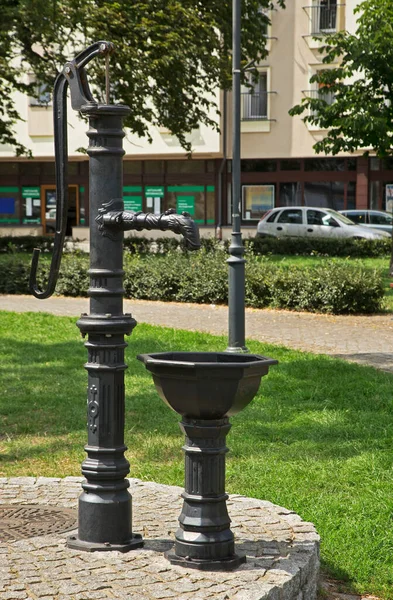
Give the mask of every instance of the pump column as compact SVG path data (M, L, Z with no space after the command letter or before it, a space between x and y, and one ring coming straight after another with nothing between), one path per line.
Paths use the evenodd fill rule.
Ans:
M83 336L87 336L88 361L85 366L88 372L87 410L88 443L85 448L87 457L82 464L82 473L86 479L82 484L83 491L79 499L79 525L78 536L70 536L66 542L69 547L87 551L102 550L126 551L143 545L142 536L132 533L132 498L128 491L129 483L126 477L129 472L129 464L125 457L124 431L125 398L124 371L127 367L124 361L125 335L129 335L137 323L129 314L123 315L123 233L119 231L109 237L100 233L96 218L102 205L114 200L117 206L122 202L122 158L124 154L122 143L124 132L122 127L123 119L130 111L128 106L100 105L92 103L81 107L81 113L89 118L89 143L90 231L90 314L81 316L77 324Z

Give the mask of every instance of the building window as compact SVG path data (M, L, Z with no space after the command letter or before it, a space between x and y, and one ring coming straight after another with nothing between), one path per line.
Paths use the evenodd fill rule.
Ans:
M311 12L311 34L314 35L331 33L337 31L337 0L314 0L313 4L310 8Z
M171 185L167 186L167 208L175 208L178 213L185 212L189 213L196 223L203 225L214 223L214 203L206 210L206 194L207 192L209 204L214 197L215 190L214 186L194 185Z
M280 184L279 206L299 206L302 204L301 183L299 182L286 182Z
M244 220L258 220L270 209L274 208L275 196L275 186L270 184L268 185L242 185L242 211Z
M149 160L144 162L144 170L145 174L149 174L160 175L164 174L164 161L162 160Z
M124 174L129 175L140 175L142 172L142 161L136 160L126 160L124 161L123 162L123 170Z
M174 174L205 173L205 161L201 160L190 159L186 160L168 160L167 165L167 174Z
M277 160L267 160L249 159L241 160L241 172L275 172L277 169Z
M317 158L311 159L305 159L305 171L345 171L345 159Z
M48 84L44 83L45 84L40 84L36 82L31 82L34 83L34 90L32 95L29 101L30 106L46 107L50 105L52 100L52 95Z
M242 97L242 121L264 120L268 120L268 102L267 79L267 72L259 72L258 80L256 82L251 80L252 88L243 88Z
M265 16L270 20L270 9L265 7L259 7L258 10L259 13ZM267 37L268 35L269 24L266 22L265 22L262 29L263 35Z
M336 210L344 210L344 182L339 181L335 182L318 181L316 182L305 182L304 187L304 201L306 206L326 208L330 208Z
M379 210L380 208L379 200L380 192L380 181L376 180L378 181L370 181L369 198L369 208L372 210Z
M348 182L347 187L347 203L346 208L349 209L355 209L356 205L356 182L354 181L352 182Z
M280 170L283 171L300 171L301 169L301 160L299 159L286 159L280 161Z

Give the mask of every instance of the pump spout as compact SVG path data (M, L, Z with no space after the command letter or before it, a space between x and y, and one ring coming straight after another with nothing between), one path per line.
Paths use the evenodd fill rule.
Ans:
M189 213L185 212L178 214L174 209L170 209L159 215L148 213L117 210L107 210L115 207L114 201L103 205L99 212L100 214L96 217L101 233L110 237L120 231L137 230L137 231L148 230L160 230L164 231L169 230L177 234L183 235L186 245L189 250L199 250L200 244L199 228Z

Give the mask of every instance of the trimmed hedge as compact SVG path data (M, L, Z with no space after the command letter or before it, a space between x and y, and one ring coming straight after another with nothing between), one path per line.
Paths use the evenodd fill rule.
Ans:
M381 271L328 259L324 264L306 268L278 265L250 255L246 264L246 306L258 308L268 307L336 314L373 313L381 311L384 293ZM153 255L142 256L126 253L124 263L125 272L124 285L127 298L203 303L226 304L228 296L227 254L219 252L180 253L174 250L165 256ZM86 255L77 252L64 255L56 293L66 296L86 296L89 284L87 272L89 259ZM28 294L29 260L16 256L3 256L0 260L0 293L17 294ZM47 255L41 257L38 283L40 287L46 287L51 257Z
M318 238L311 239L307 238L282 238L256 237L254 238L245 238L243 242L247 254L260 255L293 255L337 257L348 257L357 258L387 256L391 255L392 243L390 239L373 240L359 239L341 239L337 240ZM171 251L186 251L184 238L162 237L155 240L144 236L132 236L124 239L124 248L133 255L166 254ZM39 248L42 252L47 253L52 251L54 238L49 236L23 236L17 237L5 236L0 238L0 253L13 253L24 252L32 254L34 248ZM213 238L201 238L202 249L211 252L226 250L230 244L228 240L221 242Z
M255 238L250 238L244 242L248 251L256 255L266 255L270 254L283 255L323 256L330 257L348 257L357 258L389 256L392 250L392 240L388 238L376 240L345 238L347 239L301 238L287 238L257 237Z
M0 236L0 253L13 253L24 252L32 254L34 248L39 248L43 252L52 252L53 248L54 238L53 236Z

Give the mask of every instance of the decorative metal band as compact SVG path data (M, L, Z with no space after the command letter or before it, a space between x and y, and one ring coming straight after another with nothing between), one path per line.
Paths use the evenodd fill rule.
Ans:
M107 269L97 269L99 268L92 269L92 268L88 270L88 274L92 277L99 277L108 278L123 277L125 273L126 272L122 269L115 269L111 270Z
M120 296L120 295L124 296L125 292L124 287L110 288L89 287L88 290L88 294L90 297L99 296Z

